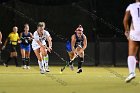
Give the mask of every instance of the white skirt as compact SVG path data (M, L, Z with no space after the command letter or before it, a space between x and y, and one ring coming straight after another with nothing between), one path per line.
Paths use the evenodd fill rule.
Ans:
M129 36L130 40L135 41L140 41L140 31L131 30Z
M41 47L42 46L40 46L37 44L32 44L32 49L35 50Z

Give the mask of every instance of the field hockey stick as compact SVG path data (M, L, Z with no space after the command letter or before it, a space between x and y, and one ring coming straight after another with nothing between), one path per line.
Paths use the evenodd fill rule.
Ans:
M78 56L77 52L76 55L68 62L67 63L64 67L61 68L61 72L63 72L65 70L66 66L69 66L69 63L73 61L74 59L78 57Z

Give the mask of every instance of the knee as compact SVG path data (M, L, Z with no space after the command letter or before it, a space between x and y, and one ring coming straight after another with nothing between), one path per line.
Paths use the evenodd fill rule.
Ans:
M38 58L39 61L42 61L42 58Z

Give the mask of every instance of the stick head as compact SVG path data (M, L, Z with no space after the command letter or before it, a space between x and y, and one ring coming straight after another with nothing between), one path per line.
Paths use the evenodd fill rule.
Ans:
M64 69L62 67L60 72L63 72Z

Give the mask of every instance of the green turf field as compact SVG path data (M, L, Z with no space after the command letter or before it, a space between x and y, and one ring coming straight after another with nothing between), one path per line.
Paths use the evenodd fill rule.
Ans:
M56 67L52 66L50 68L51 72L47 74L43 75L39 73L39 70L37 66L32 66L30 70L27 70L23 69L20 67L9 66L9 67L0 66L0 93L138 93L140 89L140 73L137 69L137 77L131 83L127 84L124 82L124 78L126 77L128 73L128 69L126 68L122 68L106 67L108 68L102 67L84 67L84 69L83 73L79 74L76 73L76 69L75 71L72 71L68 68L66 68L64 72L61 74L59 73L60 69L60 67Z

